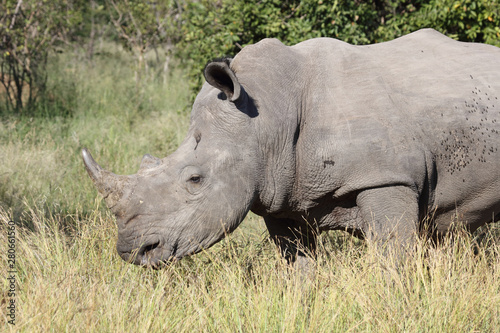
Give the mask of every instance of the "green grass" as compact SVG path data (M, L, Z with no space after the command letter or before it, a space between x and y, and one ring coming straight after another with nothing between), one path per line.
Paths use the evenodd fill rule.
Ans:
M81 147L89 147L100 164L117 173L135 173L145 152L162 157L175 150L187 129L189 114L185 109L188 94L187 85L180 72L174 70L166 81L148 78L139 85L134 81L133 62L118 49L108 45L108 52L96 58L93 66L71 54L62 54L52 68L58 81L51 81L56 101L61 95L61 101L51 105L65 110L45 108L44 116L4 116L0 125L0 247L1 255L0 272L7 272L7 226L9 220L16 220L17 297L16 326L7 324L8 280L0 279L1 330L10 332L372 332L493 332L500 326L500 233L498 224L482 230L487 234L479 244L474 236L463 234L438 246L430 246L422 241L415 256L397 272L384 269L386 262L361 242L341 232L322 234L315 276L304 276L285 264L269 241L262 219L251 214L234 233L211 249L159 271L147 270L122 262L115 250L117 232L114 219L97 194L84 170L80 155Z

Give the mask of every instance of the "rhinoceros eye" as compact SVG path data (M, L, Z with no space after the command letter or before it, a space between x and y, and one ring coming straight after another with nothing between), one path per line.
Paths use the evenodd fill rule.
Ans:
M190 179L188 180L192 183L200 183L201 179L202 178L198 175L192 175Z

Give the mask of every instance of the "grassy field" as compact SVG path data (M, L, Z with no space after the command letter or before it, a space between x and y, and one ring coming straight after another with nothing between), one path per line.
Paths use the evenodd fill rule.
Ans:
M397 274L384 269L386 263L359 241L341 232L322 234L315 276L305 277L283 263L267 236L263 221L252 213L232 235L206 252L185 259L161 271L146 270L123 262L115 251L117 230L114 219L105 207L84 170L80 155L81 147L88 147L101 165L120 174L134 173L138 168L142 155L148 153L162 157L174 151L188 128L189 112L185 107L188 96L187 85L180 71L173 70L166 80L150 77L137 84L134 79L133 63L127 55L114 47L109 47L90 64L76 54L63 54L52 65L53 103L39 111L43 116L4 116L0 124L0 216L1 283L1 330L8 332L372 332L495 332L500 326L500 228L496 224L471 236L463 233L453 240L447 238L440 246L430 246L422 241L415 256ZM15 298L9 297L8 230L10 220L15 221ZM15 299L15 326L8 323L7 308L11 299Z

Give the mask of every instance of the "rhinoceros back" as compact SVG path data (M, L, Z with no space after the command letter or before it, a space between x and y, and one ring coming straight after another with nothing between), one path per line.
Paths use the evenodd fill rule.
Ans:
M315 60L316 66L310 66L310 74L307 80L309 94L308 127L302 133L311 137L306 141L320 143L313 153L306 153L308 159L320 162L334 157L342 171L336 178L347 179L346 183L360 183L359 187L380 186L383 182L392 183L400 181L405 184L414 181L420 192L427 192L428 209L447 213L437 223L447 227L457 207L461 207L459 218L468 219L471 224L494 217L500 210L500 151L500 49L489 45L458 42L428 28L393 41L367 46L354 46L335 40L326 38L307 41L292 47L297 52Z

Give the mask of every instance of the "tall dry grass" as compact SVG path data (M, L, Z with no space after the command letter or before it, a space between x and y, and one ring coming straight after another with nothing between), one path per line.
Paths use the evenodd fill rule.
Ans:
M140 332L162 331L169 332L365 332L495 332L500 324L500 245L498 233L489 231L482 243L477 244L472 236L464 235L455 239L448 238L440 246L431 246L422 241L415 256L397 272L384 269L384 261L360 242L342 233L323 234L315 275L305 276L286 265L263 235L264 225L258 217L250 216L234 234L213 248L159 271L148 270L124 263L117 255L115 249L116 228L110 215L100 210L100 201L96 199L94 212L86 217L76 214L62 218L32 206L25 213L33 222L33 228L17 226L17 311L16 326L2 325L8 331L37 332L57 331ZM9 219L9 212L0 210L0 222L4 231ZM0 243L6 244L6 233L1 232ZM0 267L3 272L8 270L3 260ZM71 226L66 222L73 219Z

